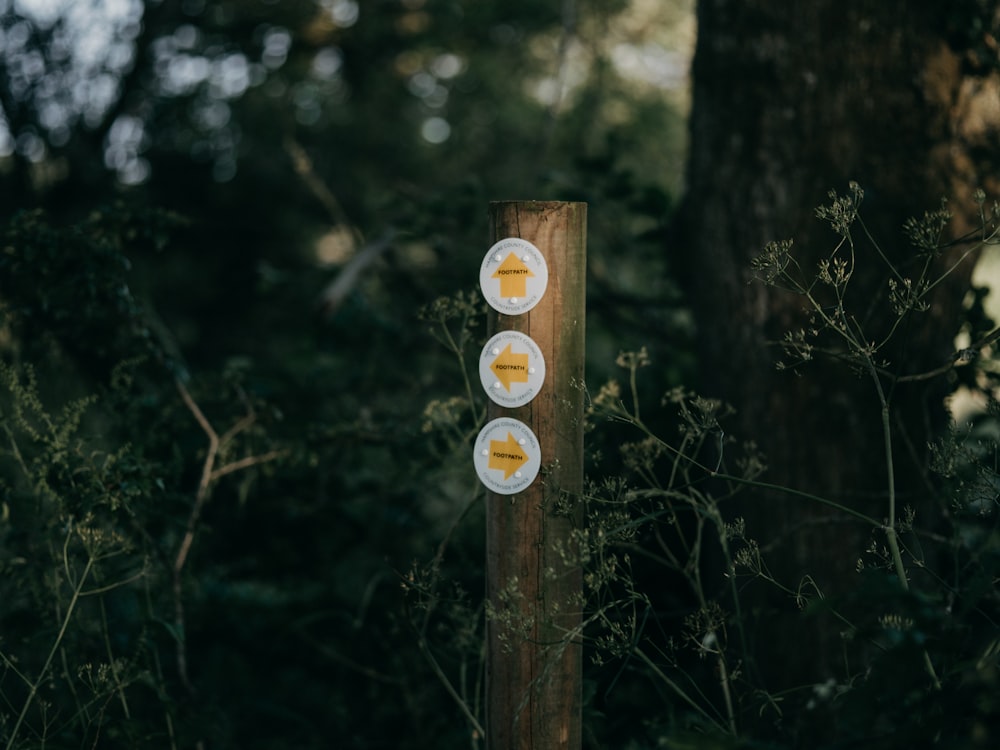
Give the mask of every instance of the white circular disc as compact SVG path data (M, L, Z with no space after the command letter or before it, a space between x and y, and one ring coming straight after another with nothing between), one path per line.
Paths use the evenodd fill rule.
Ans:
M495 403L510 408L520 407L531 401L540 391L545 375L545 363L541 351L535 342L527 335L516 331L504 331L493 336L485 346L480 357L479 369L482 386L487 394Z
M537 247L528 241L518 238L506 238L495 243L485 255L480 272L480 287L489 305L498 312L509 315L523 314L537 305L546 290L548 282L548 271L546 261Z
M477 437L474 453L474 464L480 480L488 489L497 494L510 495L522 491L534 481L541 467L541 452L537 438L530 428L521 421L510 418L497 418L485 425Z

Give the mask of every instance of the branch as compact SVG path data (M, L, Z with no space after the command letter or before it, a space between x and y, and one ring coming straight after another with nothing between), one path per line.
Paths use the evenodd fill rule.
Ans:
M279 450L273 450L263 454L253 456L249 456L227 464L212 472L212 481L234 472L256 465L272 461L287 456L289 452L286 448Z
M384 252L391 247L395 233L391 227L379 240L367 245L346 264L337 276L321 293L318 305L321 312L328 316L333 315L357 284L363 272Z
M329 316L336 312L349 294L356 286L363 272L391 246L395 233L391 228L375 241L367 244L363 233L353 224L337 197L322 178L318 175L306 150L293 136L285 138L285 149L291 158L294 169L307 188L325 209L333 225L343 227L349 232L356 248L361 248L320 295L318 307L323 315Z
M893 379L896 383L924 381L945 374L955 368L969 363L975 360L982 349L1000 339L1000 327L998 327L969 346L955 351L944 364L937 368L923 373L901 376L894 376L890 373L884 371L880 373Z
M202 512L210 496L213 483L225 475L282 457L288 452L284 450L274 450L263 454L245 457L216 468L220 448L255 423L256 416L251 405L247 403L247 413L220 437L180 379L174 380L182 399L208 439L208 447L195 497L182 540L173 564L174 634L177 644L177 663L180 680L189 694L194 696L195 692L189 677L184 626L185 622L183 595L182 573L193 544Z
M364 238L358 229L353 225L338 199L323 180L319 177L304 147L294 137L290 136L285 139L285 149L291 158L293 166L296 172L316 199L323 205L334 225L342 226L349 229L356 243L360 245L364 243Z
M188 520L186 532L174 563L175 574L179 574L184 566L193 540L194 534L202 509L208 498L214 467L220 444L220 439L182 382L177 381L176 385L186 405L208 437L209 444L202 470L202 474L196 493L195 502Z

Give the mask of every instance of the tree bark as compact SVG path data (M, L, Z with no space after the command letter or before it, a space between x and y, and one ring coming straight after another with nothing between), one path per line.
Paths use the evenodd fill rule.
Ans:
M996 195L996 174L986 156L998 133L996 72L970 71L968 58L945 37L955 25L944 4L847 0L789 3L778 0L703 0L698 3L698 43L695 57L686 200L679 213L678 254L698 327L702 393L724 399L738 409L731 431L740 440L755 440L768 458L766 481L823 496L879 519L885 517L886 467L879 408L870 380L826 360L812 363L800 375L775 369L781 335L804 324L803 299L752 280L749 262L771 241L794 238L795 253L808 274L840 239L813 214L832 188L843 195L852 179L866 191L861 215L889 258L905 270L916 256L901 232L905 219L938 207L946 195L955 214L951 230L959 235L973 225L975 187ZM857 585L855 567L874 530L782 493L748 492L730 512L747 520L748 532L769 552L774 571L793 589L807 573L833 598ZM919 509L928 496L925 455L927 440L946 420L944 380L899 386L892 395L896 472L903 500ZM935 294L933 308L911 322L891 352L893 370L901 374L934 370L953 352L963 295L973 266L969 263ZM850 301L877 333L890 320L886 268L868 243L859 252ZM776 682L825 680L833 667L822 658L801 660L783 639L780 622L760 624L758 644ZM806 648L833 654L837 627L820 628ZM794 610L786 597L778 606Z

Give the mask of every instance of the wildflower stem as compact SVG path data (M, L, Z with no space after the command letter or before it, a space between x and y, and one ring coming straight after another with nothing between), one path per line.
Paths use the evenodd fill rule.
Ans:
M453 699L464 716L479 737L486 737L485 730L470 709L467 703L457 691L434 657L424 639L420 638L418 645L421 653L427 661L436 676L449 695Z
M727 730L716 718L711 715L700 705L684 690L675 682L667 676L645 652L640 648L636 647L633 652L646 666L685 702L712 724L721 732L725 733Z
M724 656L720 653L718 657L719 680L726 707L730 733L734 736L738 735L733 704L729 683L729 677L725 662Z
M455 339L445 320L441 320L440 325L447 342L447 346L456 357L463 378L466 394L474 424L479 422L479 416L476 412L473 391L466 364L463 354L463 348Z
M89 555L86 565L76 584L73 594L61 623L61 627L42 667L33 683L29 687L29 693L9 737L5 750L13 750L19 731L38 692L40 686L45 679L56 653L60 650L67 628L71 620L85 583L88 579L95 559Z
M909 584L898 540L896 524L896 494L890 423L889 404L873 361L869 357L867 361L881 405L881 420L886 460L889 512L885 530L888 545L896 574L904 591L909 591ZM936 689L941 690L941 682L925 648L923 654L924 665Z

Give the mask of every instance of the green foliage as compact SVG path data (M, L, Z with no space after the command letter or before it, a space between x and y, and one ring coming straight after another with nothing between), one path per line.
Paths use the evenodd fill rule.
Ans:
M1 738L6 747L219 743L261 747L322 746L333 735L358 748L376 740L403 747L476 742L484 734L483 636L489 616L515 644L525 623L482 601L482 493L467 469L469 446L485 416L484 396L470 382L484 333L479 294L464 291L423 306L423 360L455 375L431 390L399 379L410 406L401 413L398 393L363 393L335 355L320 358L306 371L232 356L214 375L182 369L168 328L153 321L136 293L126 253L145 252L126 215L111 213L63 229L41 214L21 215L6 228L4 285L23 275L23 257L37 258L39 283L57 285L66 272L58 247L74 259L73 275L90 283L62 285L59 295L20 288L5 298L0 517ZM768 485L765 460L752 440L728 435L729 406L672 385L652 404L645 394L655 360L649 349L620 352L617 377L593 394L587 411L593 474L582 499L586 521L560 553L564 564L583 568L581 637L586 645L588 746L820 747L868 740L917 744L928 735L953 744L988 746L996 719L998 534L996 504L996 405L970 428L954 427L933 446L934 504L918 509L902 504L887 483L884 517L875 518L839 501ZM789 367L832 356L889 394L892 384L988 367L993 326L973 308L967 346L938 373L898 373L886 354L906 317L922 315L939 283L925 259L943 255L941 213L908 224L921 274L907 278L888 265L884 309L897 318L875 342L848 306L862 193L858 187L820 211L840 239L808 280L788 241L770 246L754 265L763 280L803 295L816 323L782 342ZM849 599L829 597L814 571L775 569L768 563L779 540L750 538L739 509L760 490L786 492L870 527L870 545L857 551L857 586ZM843 636L828 680L777 689L762 679L756 611L747 596L763 586L781 592L788 617L837 622ZM973 244L993 244L996 212L985 210ZM103 340L99 359L80 345L95 336ZM887 394L875 419L882 423L895 404Z
M413 717L437 716L412 733L415 748L450 731L421 693L429 671L419 652L400 647L411 642L386 556L411 560L422 546L412 486L400 480L433 460L419 446L419 401L408 416L398 414L393 396L377 403L352 384L352 371L322 357L308 369L265 370L246 358L230 358L217 373L191 372L169 330L133 292L136 266L124 255L144 252L123 211L65 227L38 213L19 217L5 228L4 296L2 489L0 633L3 747L192 745L201 740L227 745L324 746L328 736L371 737L369 705L384 706L383 734L396 737L398 712L381 691L409 697ZM19 286L29 256L42 286ZM274 717L296 715L295 731L275 726ZM280 409L271 397L279 383L288 390ZM393 434L385 425L411 419L409 428ZM260 722L242 719L251 704ZM448 515L448 501L429 517ZM326 710L332 695L343 711Z
M614 446L616 456L595 456L595 473L584 491L585 523L558 550L565 565L582 568L582 625L566 637L583 639L587 656L585 724L589 747L905 747L930 743L961 747L989 747L996 741L999 601L994 583L998 574L997 433L990 349L997 333L974 304L967 327L973 342L932 373L901 373L888 356L912 317L925 315L945 275L996 242L997 210L983 211L981 227L965 238L945 239L947 212L930 212L906 225L919 272L910 281L889 263L863 225L861 187L852 185L848 196L835 195L816 215L831 224L839 241L809 276L788 241L771 244L753 266L764 282L800 294L814 318L813 324L780 342L788 365L809 378L809 359L845 366L843 377L867 377L880 408L865 415L882 428L885 442L885 491L877 517L845 501L767 483L767 463L752 440L740 441L725 430L730 407L682 388L669 388L652 408L641 391L652 362L648 350L622 351L616 360L623 376L608 381L588 402L590 447ZM930 447L933 496L918 508L902 501L895 487L896 386L954 375L970 365L984 376L973 381L990 396L990 409L967 428L953 427ZM787 539L751 538L740 511L764 492L782 492L828 512L827 523L845 519L869 528L868 546L832 552L856 556L856 580L849 594L832 596L824 588L823 558L817 550L815 570L774 569L770 562ZM461 668L454 677L437 675L477 733L481 725L480 682L467 671L478 666L469 627L481 614L474 598L439 594L448 589L450 547L444 543L431 566L410 574L408 587L449 637L462 631ZM807 653L802 658L830 664L829 676L815 682L774 686L761 662L763 606L794 621L803 633L828 622L840 633L827 654ZM881 317L861 317L850 306L854 263L881 263L886 275ZM454 430L465 400L429 411L428 429L445 431L460 448L475 430ZM528 623L509 609L486 607L509 647L526 636ZM501 604L519 596L517 581L509 581L497 597ZM865 326L877 321L883 336L874 338ZM454 335L443 338L452 352L461 352ZM448 614L433 611L437 601L449 601ZM777 601L758 596L763 589L779 592ZM943 273L928 261L947 256ZM462 299L436 309L461 310ZM860 253L857 236L873 244Z
M0 736L5 748L26 747L49 743L61 747L71 738L109 741L121 746L164 735L171 715L162 695L162 675L150 648L154 640L150 625L148 594L159 577L138 519L144 517L143 507L163 496L163 479L128 446L109 452L87 436L82 424L96 405L91 397L70 401L54 412L43 403L33 371L1 365L0 418L4 434L2 496L0 599L4 604L0 619L5 637L0 643L0 658L5 710Z
M730 407L681 387L693 371L692 329L665 247L683 141L683 112L662 89L644 89L622 75L604 41L628 3L582 4L578 20L564 14L573 3L392 2L224 2L147 3L142 23L130 26L133 75L104 66L121 99L54 123L39 116L68 65L48 29L11 6L5 28L28 30L22 53L43 62L35 84L2 101L16 149L0 159L3 205L29 209L3 219L0 257L0 747L408 748L481 746L484 717L483 637L488 616L514 640L525 624L483 603L483 493L470 470L469 446L485 416L485 399L471 377L485 333L482 300L471 288L482 253L486 201L512 197L588 200L588 383L602 382L587 411L592 470L584 497L555 499L561 512L583 504L587 522L561 552L565 565L582 565L587 727L587 747L814 747L857 744L990 746L997 718L997 408L942 436L933 446L934 494L928 509L896 497L876 518L840 501L770 486L753 437L728 434ZM781 342L785 365L809 377L808 361L844 362L867 379L892 417L892 385L941 378L991 394L998 382L989 347L998 339L979 290L970 296L963 348L933 374L896 371L894 348L940 289L936 261L995 239L995 213L980 195L981 226L976 236L947 241L946 206L906 223L914 258L902 269L856 251L866 229L859 185L817 210L839 239L816 267L805 267L790 240L772 244L753 266L761 280L800 295L813 319ZM870 544L857 551L857 588L848 601L825 594L820 571L773 569L773 551L788 540L749 538L740 510L763 490L786 492L871 528ZM779 591L782 612L806 629L819 620L837 622L843 634L830 680L776 689L761 677L759 611L745 603L762 588ZM877 316L860 315L852 281L856 262L885 270ZM956 5L954 30L966 48L989 49L976 2ZM451 128L440 143L423 135L430 120ZM570 83L555 100L538 95L552 82Z
M19 213L0 230L3 253L0 263L0 287L3 291L2 318L27 361L37 361L50 352L53 343L70 352L80 367L108 370L118 361L122 351L141 352L163 359L164 353L143 321L140 309L128 282L129 262L122 253L124 243L136 249L162 247L167 234L180 220L165 212L135 212L118 205L111 210L97 211L71 228L56 228L41 211ZM57 336L57 343L48 339Z
M812 316L811 324L780 341L786 364L809 378L808 361L815 359L846 365L844 377L867 377L881 409L866 416L882 427L886 445L884 506L876 517L844 501L768 484L766 459L751 440L740 441L725 431L729 406L673 386L651 407L642 389L653 360L646 349L620 352L616 362L623 376L608 381L588 402L588 434L596 472L584 492L585 522L559 550L564 565L582 568L582 625L567 637L583 639L588 657L585 724L591 747L836 747L866 742L885 747L920 745L929 739L950 746L987 747L995 740L998 600L994 586L1000 562L997 531L995 402L974 428L953 428L932 446L933 501L916 508L898 498L894 480L894 390L898 385L949 376L974 363L983 374L991 369L992 323L974 305L969 314L973 342L933 373L899 373L889 356L910 319L926 313L944 276L996 241L997 211L982 211L982 226L968 237L945 240L949 215L943 208L906 224L919 272L910 279L889 264L863 224L861 188L853 184L847 197L834 194L816 216L830 224L839 240L809 275L788 241L770 244L752 266L762 281L802 296ZM829 596L822 571L774 569L769 561L785 539L750 538L740 510L763 492L782 492L870 529L869 545L856 549L856 583L849 596ZM474 597L447 595L451 549L446 540L429 568L414 568L406 587L441 630L467 646L450 654L464 665L454 676L437 675L476 733L481 727L481 685L469 670L480 668L469 629L481 614ZM803 632L827 621L840 631L832 653L804 656L831 664L830 676L814 683L774 686L760 661L762 605L798 621ZM437 402L427 413L426 429L446 436L460 457L483 417L463 398ZM880 263L885 271L884 314L875 319L854 314L851 291L854 264ZM461 364L471 311L463 296L431 307L441 341ZM485 609L510 647L526 635L528 623L507 608ZM512 580L498 594L501 604L520 595ZM779 600L761 599L755 591L777 590ZM952 253L941 272L929 261ZM870 320L879 323L880 337L865 329ZM446 645L439 641L428 658L437 659ZM873 244L860 255L858 235ZM977 380L991 394L992 380Z
M655 684L669 720L628 734L634 741L682 747L694 736L699 746L836 747L866 743L881 747L903 747L936 742L947 746L988 747L996 741L997 624L1000 612L995 582L1000 562L996 484L996 405L989 385L990 408L973 427L951 429L932 446L930 469L937 475L931 504L901 507L894 480L895 386L942 377L975 361L987 372L994 332L979 336L934 373L899 373L887 355L909 319L925 313L943 277L928 260L952 252L943 274L984 248L997 245L997 209L982 212L982 226L966 238L944 240L950 214L941 209L906 224L921 273L910 280L888 263L878 246L861 256L855 235L871 240L861 218L862 189L852 184L849 196L832 195L816 215L829 223L840 240L811 273L800 264L790 241L771 243L752 265L761 282L801 295L812 317L810 326L781 340L786 365L809 377L806 365L812 359L839 362L868 379L882 409L866 416L883 426L886 486L881 516L872 518L849 504L767 484L765 461L751 441L741 445L724 431L726 407L677 388L666 393L660 404L677 416L673 436L647 426L664 421L641 408L637 372L650 364L644 350L619 356L628 386L610 380L592 400L591 417L599 422L630 425L637 438L620 443L621 475L592 483L586 497L588 525L577 536L588 594L586 627L597 684L592 721L620 743L627 721L609 722L634 699L632 682ZM783 540L749 538L739 508L761 490L783 492L870 527L870 545L857 551L857 581L849 596L832 598L823 590L821 571L772 570L768 561ZM757 631L760 586L783 593L787 616L800 618L803 631L822 619L835 623L841 635L827 661L835 666L826 682L774 687L763 676L758 643L768 635ZM849 304L854 263L883 263L887 274L883 338L875 338ZM631 716L638 721L652 709L647 702Z

